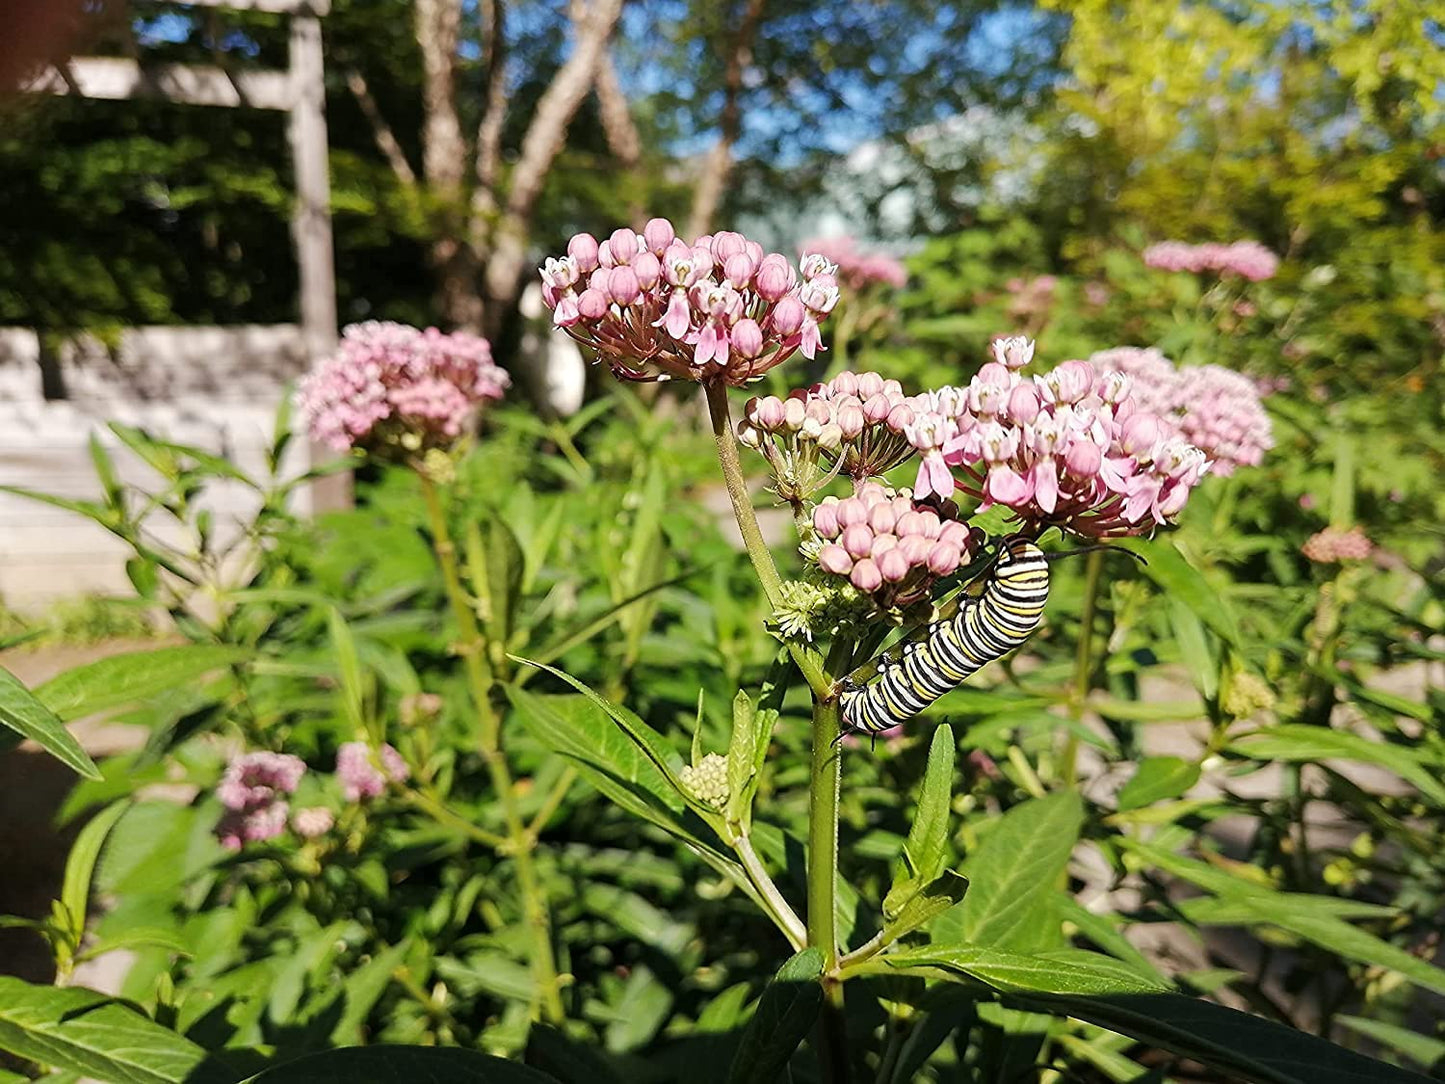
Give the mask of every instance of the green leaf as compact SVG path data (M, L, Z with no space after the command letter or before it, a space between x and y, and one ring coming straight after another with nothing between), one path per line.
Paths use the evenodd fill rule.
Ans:
M111 455L101 442L97 434L92 432L88 439L89 453L108 506L123 514L124 506L124 492Z
M91 990L35 986L14 978L0 976L0 1049L17 1056L115 1084L174 1084L233 1079L207 1063L207 1053L202 1047L156 1023L126 1004Z
M983 948L934 944L885 956L886 963L896 967L935 967L962 974L1004 992L1036 992L1094 996L1103 994L1138 993L1169 990L1167 985L1141 976L1132 968L1110 957L1078 950L1038 955L1025 955Z
M66 862L61 895L61 903L72 924L71 929L73 944L78 945L84 931L91 885L96 864L105 841L114 826L130 807L129 801L122 800L108 806L89 820L76 838Z
M1119 811L1127 811L1143 807L1162 800L1177 798L1197 782L1200 775L1200 766L1176 756L1148 757L1140 763L1133 777L1119 789L1117 799Z
M749 784L755 771L754 758L756 738L757 713L747 693L739 689L732 704L733 725L727 754L728 800L724 814L729 822L743 825L745 830L750 817Z
M935 729L930 745L924 777L920 788L918 804L901 859L895 866L891 887L883 903L883 914L890 919L898 914L907 902L927 884L939 877L945 866L948 854L948 821L957 744L949 724L941 724Z
M941 875L921 887L885 925L885 940L890 943L907 933L925 926L939 916L949 911L964 898L968 885L966 878L950 870L945 870Z
M1351 733L1303 724L1283 724L1240 737L1225 747L1228 751L1254 759L1308 762L1336 759L1375 764L1388 769L1415 786L1425 795L1438 804L1445 804L1445 786L1438 777L1441 769L1434 766L1427 767L1420 752L1409 747L1371 740Z
M1427 1078L1380 1062L1300 1031L1206 1001L1173 993L1084 997L1047 997L1028 995L1017 999L1045 1011L1064 1014L1131 1036L1147 1044L1198 1061L1211 1068L1259 1084L1424 1084Z
M1348 1015L1339 1015L1334 1019L1352 1030L1396 1051L1429 1069L1445 1063L1445 1040L1429 1037L1396 1025Z
M347 976L340 995L343 999L342 1012L330 1036L331 1043L341 1046L361 1041L362 1028L369 1014L386 990L396 970L403 962L411 944L408 939L386 949Z
M1086 937L1101 949L1113 954L1116 958L1131 965L1142 974L1162 981L1163 977L1154 964L1130 942L1118 928L1111 917L1090 912L1072 896L1061 893L1053 899L1053 908L1060 919L1072 923Z
M248 1079L242 1084L556 1084L556 1078L519 1064L469 1050L431 1047L380 1045L327 1051L309 1055L267 1070Z
M246 649L232 646L196 644L175 646L111 656L65 672L35 689L35 695L61 719L68 721L141 700L173 688L193 683L206 673L244 660L251 654Z
M341 694L347 720L356 732L365 730L366 720L365 708L366 698L362 665L353 632L337 608L328 608L328 633L331 649L335 656L339 677Z
M762 995L756 1010L743 1033L733 1060L729 1077L730 1084L769 1084L777 1079L814 1024L823 1001L823 989L819 981L823 968L823 957L819 949L807 948L795 955L781 967Z
M1008 810L962 868L969 881L969 891L960 906L935 922L930 932L935 943L962 942L1004 949L1038 948L1056 938L1050 938L1051 900L1060 891L1063 875L1082 826L1083 815L1081 801L1075 792L1065 792L1028 801Z
M34 693L9 672L0 667L0 724L22 736L34 740L59 760L86 778L97 780L101 778L101 773L73 736L65 728L61 719Z
M1135 553L1145 558L1144 572L1165 592L1185 605L1208 627L1232 646L1239 646L1240 634L1234 613L1220 593L1202 574L1187 562L1170 539L1120 538L1110 544Z
M470 583L488 639L494 644L507 645L510 639L525 568L525 557L516 536L500 516L493 515L487 518L485 529L475 521L468 524L466 537L468 569Z
M1204 631L1203 623L1192 609L1177 597L1171 597L1167 599L1169 621L1183 661L1195 687L1206 701L1212 701L1218 694L1218 664L1214 657Z

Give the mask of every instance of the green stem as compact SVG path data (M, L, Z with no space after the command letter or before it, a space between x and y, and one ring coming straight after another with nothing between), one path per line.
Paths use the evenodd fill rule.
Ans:
M509 846L509 841L474 824L431 795L418 790L406 792L405 799L408 803L425 812L436 820L449 824L476 841L494 850L504 850Z
M807 943L807 932L803 922L788 903L760 861L747 834L737 839L733 846L750 881L767 907L774 922L788 939L794 950L801 950Z
M1076 726L1081 723L1091 684L1093 661L1092 657L1093 635L1104 553L1096 550L1087 554L1083 602L1070 699L1070 714ZM1067 740L1060 771L1064 784L1071 789L1076 785L1079 739L1076 733L1071 732Z
M824 956L823 980L825 999L819 1021L816 1041L824 1082L842 1084L848 1080L847 1044L845 1028L843 984L838 969L840 957L835 914L841 781L840 710L836 697L815 697L813 711L809 809L809 843L807 855L807 933L809 946L818 948ZM829 674L847 672L851 644L841 639L834 643L826 668Z
M777 611L781 601L782 581L762 534L745 480L730 417L726 386L718 381L704 385L718 458L737 524L747 552L772 610ZM785 645L816 697L827 698L832 696L832 681L825 675L817 652L791 642Z
M543 1017L550 1023L561 1023L564 1017L547 908L533 860L534 841L520 815L513 780L501 745L500 718L492 699L493 684L475 611L463 587L455 547L447 523L446 513L436 483L423 472L418 470L436 554L452 613L460 634L459 650L462 656L471 697L481 725L481 751L507 827L507 839L516 870L526 924L533 930L534 946L531 960Z

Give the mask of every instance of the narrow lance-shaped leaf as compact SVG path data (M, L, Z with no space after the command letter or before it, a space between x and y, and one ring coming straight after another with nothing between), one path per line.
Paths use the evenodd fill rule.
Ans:
M732 706L732 728L727 757L727 767L729 798L725 813L728 822L743 825L745 831L750 817L750 802L749 784L755 770L754 757L756 738L757 713L747 693L740 690L735 696Z
M91 759L65 727L62 721L44 702L13 675L0 667L0 724L19 735L35 741L63 763L85 777L98 780L101 774Z
M108 806L89 820L78 835L67 858L62 884L61 903L72 924L71 929L74 945L78 946L84 930L91 883L102 848L111 830L129 808L130 802L123 800Z
M908 900L943 871L948 854L948 820L957 744L949 724L942 724L935 729L931 742L924 776L920 790L918 805L900 861L895 866L892 884L883 905L884 916L894 918Z
M246 660L251 653L243 648L222 645L195 644L174 646L111 656L65 672L35 689L35 695L60 718L68 721L112 708L144 700L158 693L194 682L204 674Z
M729 1075L730 1084L770 1084L779 1077L813 1025L822 1004L823 990L819 981L823 968L822 954L817 948L807 948L798 953L783 965L762 995L757 1008L742 1035Z

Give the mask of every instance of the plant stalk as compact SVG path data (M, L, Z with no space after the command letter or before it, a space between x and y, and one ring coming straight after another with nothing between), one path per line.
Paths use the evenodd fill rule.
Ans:
M718 458L737 524L745 547L771 608L776 611L781 601L782 581L762 534L744 476L730 417L726 384L711 382L704 385ZM787 642L787 649L816 697L825 698L832 696L832 682L824 672L817 653L795 642Z
M847 1044L845 1027L843 983L838 973L840 950L837 937L835 904L838 863L839 813L841 790L841 721L838 700L831 696L814 698L813 714L809 809L809 842L807 856L807 922L808 944L821 950L824 960L822 981L825 997L818 1024L816 1042L823 1078L829 1084L844 1084L848 1078ZM841 639L835 643L828 661L828 674L846 671L850 645Z
M1102 572L1104 552L1096 550L1086 555L1085 582L1079 636L1076 652L1070 700L1070 714L1076 726L1081 723L1091 684L1093 661L1092 655L1093 637ZM1071 731L1067 740L1060 769L1064 785L1072 789L1076 786L1079 737Z
M806 927L766 871L756 853L747 835L741 835L733 846L750 881L771 912L770 916L786 937L795 951L800 950L807 944L808 938Z
M500 718L492 699L493 680L486 659L483 640L476 613L462 585L456 551L437 484L422 471L418 471L436 555L452 612L460 633L460 645L469 689L481 726L481 751L506 822L509 848L515 865L525 919L533 934L532 966L540 1003L532 1006L550 1023L561 1023L565 1016L561 998L547 907L533 861L535 838L529 833L518 808L515 788L501 743Z

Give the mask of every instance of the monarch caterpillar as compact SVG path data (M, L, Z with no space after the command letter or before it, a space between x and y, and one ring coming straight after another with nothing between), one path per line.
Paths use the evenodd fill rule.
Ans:
M845 731L877 734L907 721L987 664L1022 644L1039 625L1050 588L1047 557L1030 539L1015 535L1005 540L998 558L986 577L981 594L961 599L953 616L936 619L927 627L926 634L879 658L876 675L860 683L853 674L843 680L839 698Z

